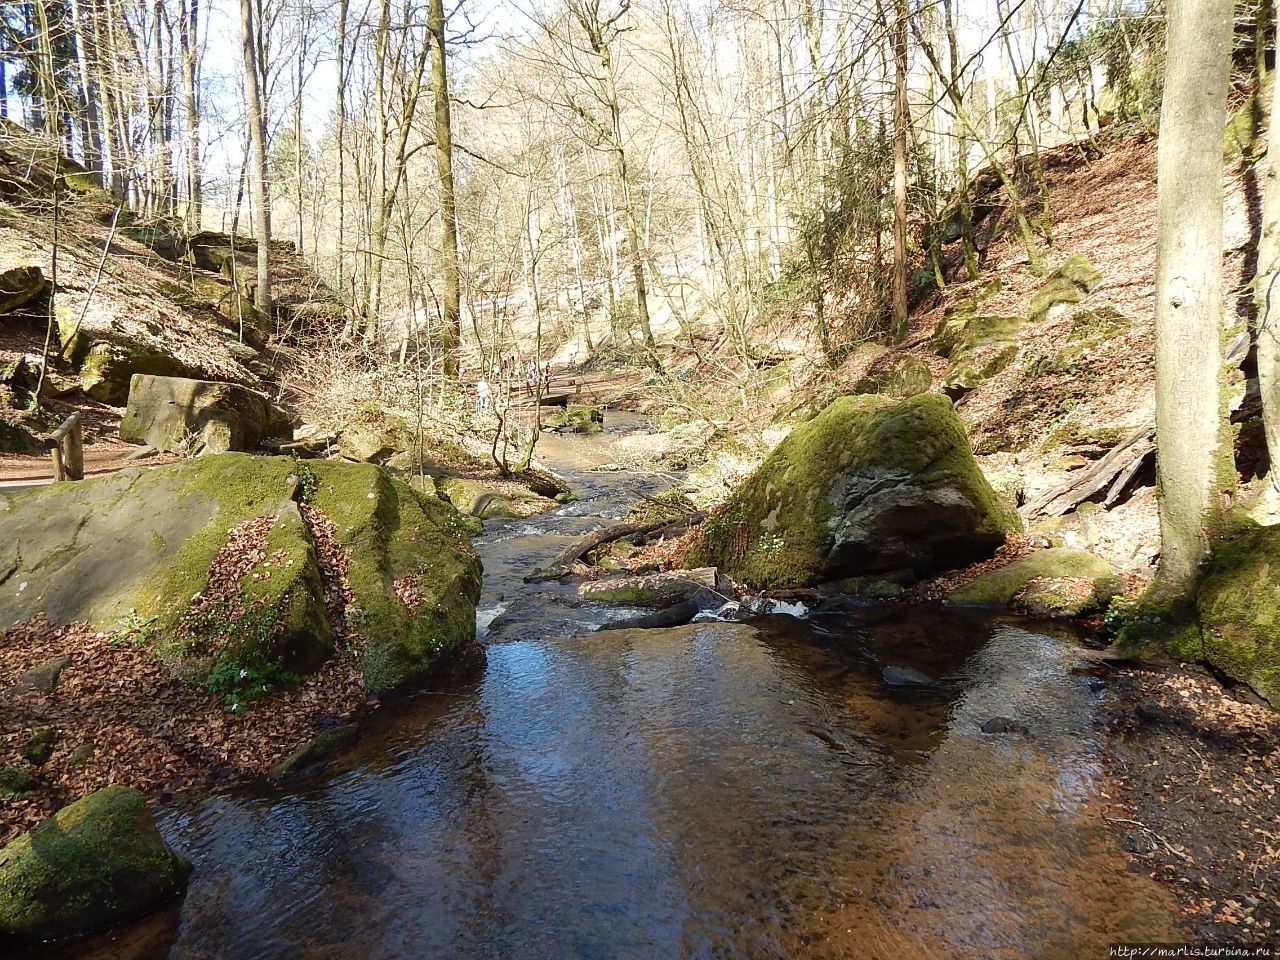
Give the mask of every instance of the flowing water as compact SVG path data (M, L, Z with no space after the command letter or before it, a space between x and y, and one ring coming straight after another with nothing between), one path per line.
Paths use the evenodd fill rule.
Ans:
M647 477L587 469L613 455L610 437L549 438L543 452L583 499L538 518L492 523L477 543L487 570L479 620L485 639L483 666L383 711L359 745L309 782L288 788L247 788L166 811L161 829L197 865L185 900L148 919L56 955L101 958L268 958L384 960L411 958L1066 958L1104 957L1112 942L1178 940L1174 906L1151 880L1129 869L1101 819L1099 748L1091 723L1103 695L1073 673L1072 637L1012 620L937 609L856 609L798 618L773 613L747 623L705 622L672 629L591 633L593 625L629 612L577 606L571 586L520 582L572 537L624 513ZM939 680L936 690L893 690L881 680L884 666L909 666ZM1014 719L1029 732L987 736L980 725L997 715Z

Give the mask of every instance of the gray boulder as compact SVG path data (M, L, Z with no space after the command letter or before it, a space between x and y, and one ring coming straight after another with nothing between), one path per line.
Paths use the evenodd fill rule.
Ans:
M233 384L176 377L135 374L131 380L127 410L119 428L122 440L153 446L162 451L210 453L254 450L268 437L291 437L291 431L283 415L262 395L248 388Z

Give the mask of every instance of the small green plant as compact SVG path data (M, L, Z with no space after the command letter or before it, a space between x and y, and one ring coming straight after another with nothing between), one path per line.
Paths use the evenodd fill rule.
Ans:
M784 540L780 535L768 532L760 534L757 541L757 550L767 556L774 556L784 545Z
M278 687L298 682L298 675L283 668L281 661L254 654L242 661L229 658L219 659L210 671L205 681L206 689L213 694L222 696L225 708L228 712L237 713L243 712L247 703L269 693Z
M312 503L319 488L319 481L313 470L304 461L296 461L296 471L298 479L300 502L306 504Z
M154 636L156 632L154 625L158 618L155 614L144 618L135 608L131 608L126 615L117 620L109 640L111 646L119 646L126 642L139 646L148 644Z

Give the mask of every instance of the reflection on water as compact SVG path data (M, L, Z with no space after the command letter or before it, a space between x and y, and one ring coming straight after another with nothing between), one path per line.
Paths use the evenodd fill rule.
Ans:
M1070 646L1019 626L958 612L872 610L798 620L778 615L747 624L704 623L676 629L553 636L546 627L576 614L557 586L536 602L514 595L536 531L485 538L486 568L505 571L486 584L488 604L526 603L525 619L514 635L498 628L479 675L445 690L425 693L394 712L325 778L291 790L244 791L168 812L161 827L198 866L185 902L107 941L62 956L214 958L595 958L1102 957L1114 940L1177 940L1172 907L1152 881L1127 870L1096 811L1097 746L1089 730L1098 695L1070 672ZM892 691L879 678L885 664L913 667L940 681L936 691ZM1008 716L1027 726L1030 735L984 736L979 725L992 716Z

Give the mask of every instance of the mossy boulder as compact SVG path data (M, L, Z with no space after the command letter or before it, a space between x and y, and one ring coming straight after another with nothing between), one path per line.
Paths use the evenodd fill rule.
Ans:
M121 337L110 340L91 341L82 333L88 346L84 349L79 342L73 345L72 353L84 357L72 361L79 366L81 388L94 399L113 406L125 406L128 400L132 377L139 374L163 377L200 378L200 371L159 348Z
M369 463L387 463L399 454L412 450L415 446L414 432L408 422L392 414L370 411L359 415L353 422L342 428L338 438L338 453L346 459Z
M853 389L855 393L874 394L904 399L909 397L928 392L932 385L932 373L924 361L910 354L893 352L875 360L861 379L856 382Z
M256 449L266 438L290 438L292 431L283 413L261 394L240 385L178 377L168 377L137 374L131 377L127 408L120 426L121 440L149 444L160 450L190 453L222 453L233 450L248 451Z
M32 455L41 453L43 449L39 439L27 428L6 418L0 412L0 453L8 453Z
M1115 307L1105 304L1095 308L1078 310L1071 318L1071 324L1064 342L1053 353L1043 355L1033 366L1032 373L1038 375L1068 371L1095 350L1126 332L1131 324L1130 320Z
M975 315L968 319L956 343L948 353L950 362L942 380L943 389L950 392L970 390L1007 368L1017 355L1018 349L1017 335L1024 323L1023 318L1015 316L995 316Z
M189 253L184 223L176 218L163 216L140 220L118 228L121 234L148 248L162 258L173 262L177 262L187 257Z
M812 420L796 428L732 495L726 504L704 524L685 561L692 566L717 566L727 575L755 587L806 585L879 572L909 569L918 574L963 564L989 555L1012 532L1022 529L1016 513L995 494L976 464L963 427L949 400L939 394L926 394L899 402L872 396L839 398Z
M190 863L167 846L156 828L143 795L132 789L110 785L71 804L0 849L0 932L28 941L69 937L133 918L175 896L183 889L190 870Z
M474 606L479 592L480 564L469 544L464 520L447 503L419 494L374 466L228 453L147 470L130 469L99 478L0 497L0 522L9 536L0 541L0 629L42 612L59 622L82 620L107 629L141 622L158 657L176 673L201 682L236 662L308 670L332 651L335 631L325 604L325 588L310 534L295 502L309 503L336 525L335 535L348 552L347 578L355 596L343 620L371 691L383 692L425 671L443 652L474 635ZM259 518L267 531L228 585L226 573L210 588L210 568L233 531Z
M552 415L543 421L543 428L565 433L589 433L598 432L602 429L604 421L604 409L599 406L575 404L568 404L564 409Z
M446 477L437 479L437 489L446 495L450 503L462 513L482 520L518 518L531 511L521 511L514 497L505 492L497 490L479 481L457 477Z
M42 270L37 266L21 266L0 271L0 314L7 313L25 305L43 293L46 283Z
M1196 596L1196 609L1199 619L1199 654L1190 658L1205 662L1233 679L1247 684L1276 708L1280 708L1280 527L1269 526L1255 529L1232 541L1215 546Z
M1078 303L1097 287L1103 276L1083 254L1073 254L1046 275L1031 298L1028 309L1028 319L1032 322L1039 322L1048 319L1067 306Z
M466 520L449 504L416 491L372 465L328 461L308 464L316 481L310 502L335 524L337 538L349 552L348 575L356 614L350 624L361 646L361 665L367 690L376 695L396 688L424 674L443 654L475 637L475 608L479 595L483 567L470 544Z
M583 600L614 605L667 607L689 600L705 600L709 602L724 593L727 588L722 590L718 573L715 568L709 567L691 570L676 570L641 576L626 576L585 582L579 586L578 595Z
M1070 618L1101 610L1124 589L1124 582L1107 562L1087 552L1065 548L1051 548L1033 552L1005 566L982 575L949 595L948 602L954 605L984 607L1010 607L1035 616Z

